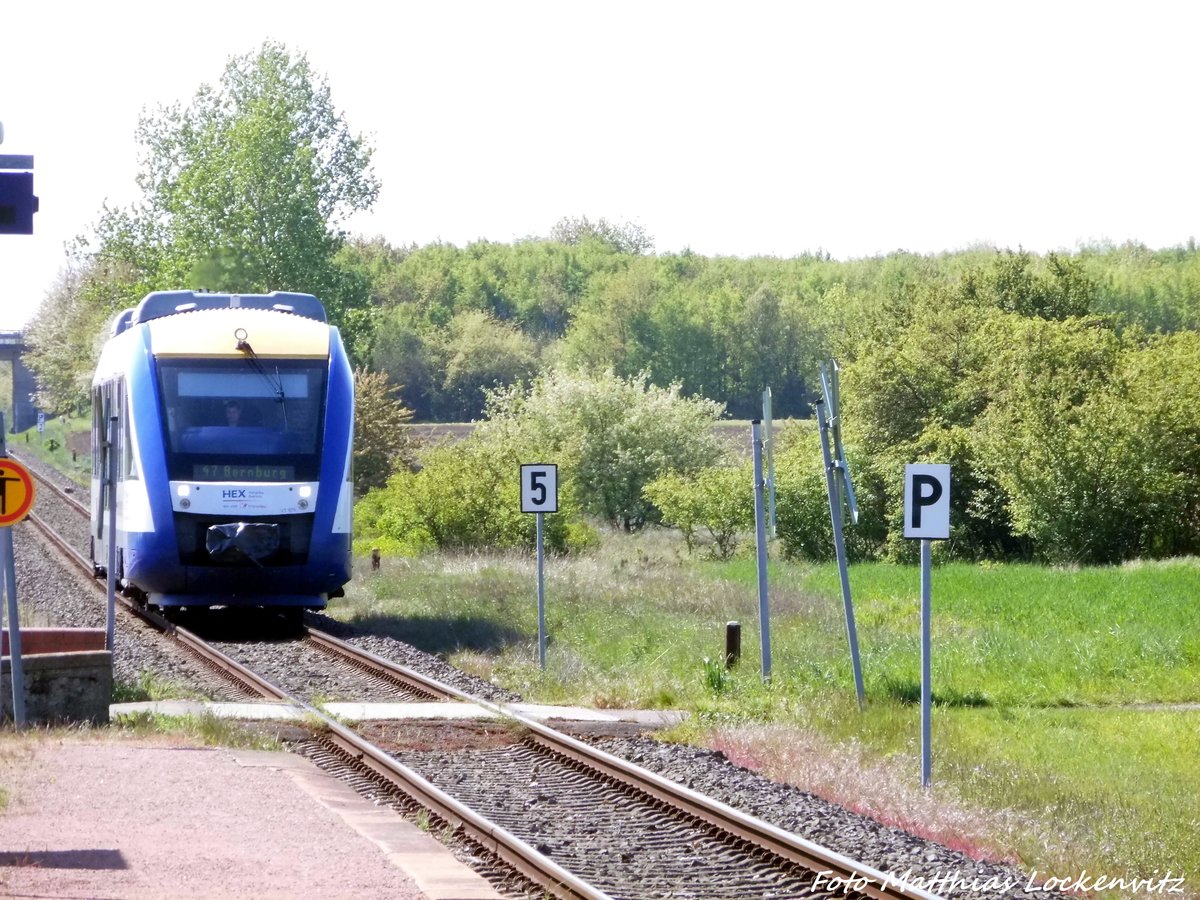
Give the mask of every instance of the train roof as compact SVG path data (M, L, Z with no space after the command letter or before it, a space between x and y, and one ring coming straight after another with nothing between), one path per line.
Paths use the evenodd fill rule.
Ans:
M114 325L114 335L133 325L172 315L206 309L258 309L288 313L327 324L326 311L321 301L311 294L276 291L266 294L230 294L187 291L151 291L128 316L122 314Z

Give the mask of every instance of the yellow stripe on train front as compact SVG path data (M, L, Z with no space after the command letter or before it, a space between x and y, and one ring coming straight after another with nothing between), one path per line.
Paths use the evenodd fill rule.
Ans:
M239 339L243 339L258 357L303 357L326 358L329 353L329 329L326 324L300 316L276 311L246 308L196 310L155 319L148 323L151 334L151 351L158 357L240 357L250 355L247 350L239 348Z

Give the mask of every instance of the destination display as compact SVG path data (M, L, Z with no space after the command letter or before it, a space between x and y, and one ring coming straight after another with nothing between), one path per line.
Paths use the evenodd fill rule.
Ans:
M208 464L200 463L193 466L193 480L198 481L265 482L279 482L294 481L296 476L295 467L290 465L248 464Z

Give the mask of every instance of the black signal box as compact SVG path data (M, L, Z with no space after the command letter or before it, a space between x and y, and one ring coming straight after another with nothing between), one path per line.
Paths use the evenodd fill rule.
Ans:
M0 234L14 234L29 235L33 234L33 214L38 211L39 202L33 191L33 174L29 172L8 172L0 171Z

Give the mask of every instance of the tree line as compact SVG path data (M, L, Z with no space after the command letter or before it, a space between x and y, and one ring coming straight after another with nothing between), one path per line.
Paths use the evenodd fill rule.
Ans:
M902 252L842 262L820 251L787 259L706 257L689 252L654 253L653 238L640 226L571 216L522 241L404 246L344 233L344 221L378 196L369 143L351 131L323 78L281 44L269 44L229 62L217 86L202 86L190 103L146 113L139 127L141 200L127 208L110 209L72 246L62 278L47 294L27 333L42 409L60 414L83 411L94 362L112 316L154 289L188 288L243 292L302 290L322 297L361 374L360 492L403 481L411 497L442 466L462 465L446 447L421 453L401 438L405 420L494 422L458 453L486 472L516 451L555 450L584 468L566 473L578 513L632 529L661 522L678 525L690 539L705 531L721 553L733 552L745 505L725 501L732 467L696 430L708 419L757 417L763 389L771 386L777 418L810 418L820 361L835 356L842 364L845 430L865 512L852 543L858 556L902 557L907 549L896 533L902 463L939 460L954 465L955 537L941 552L968 558L1031 558L1092 562L1196 552L1200 534L1200 356L1200 257L1193 242L1159 251L1132 243L1044 254L982 246L930 257ZM829 551L822 475L811 429L795 428L781 448L781 543L788 553L819 557ZM662 416L683 403L682 425L638 439L630 420L648 429L643 403ZM530 410L550 399L589 441L586 448ZM422 518L393 491L393 510L368 517L374 527ZM461 542L469 529L427 523L422 533ZM477 510L458 522L502 523L505 518ZM611 410L581 420L570 402ZM563 528L584 544L586 528Z
M418 421L468 421L481 416L487 388L529 380L538 370L558 366L595 371L611 368L624 378L646 372L655 384L680 383L683 393L721 401L732 418L753 418L760 410L763 387L771 386L780 417L809 417L817 386L815 375L820 360L834 354L852 355L881 316L933 292L989 293L999 307L1022 315L1069 315L1087 311L1110 317L1113 328L1140 326L1150 331L1191 329L1200 324L1200 256L1192 249L1152 252L1137 246L1091 248L1072 255L1050 253L1044 258L1024 252L983 248L930 258L898 252L879 258L841 262L819 253L792 258L709 258L690 253L630 253L607 225L604 232L585 228L556 239L396 248L380 240L348 243L341 258L371 283L371 343L365 360L373 369L388 372Z

